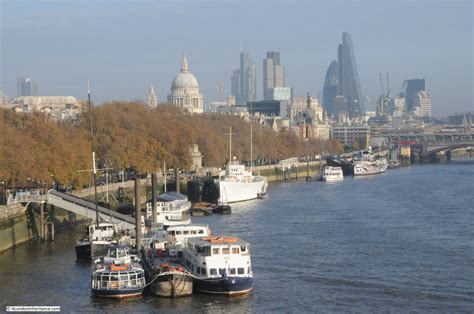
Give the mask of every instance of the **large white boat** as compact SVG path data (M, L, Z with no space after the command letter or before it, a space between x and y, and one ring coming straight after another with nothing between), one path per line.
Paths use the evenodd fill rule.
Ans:
M255 175L250 171L246 170L244 165L234 161L234 163L230 164L225 171L221 171L217 183L219 191L219 198L218 203L223 204L244 201L258 198L266 195L268 184L266 176Z
M190 212L191 204L189 201L187 196L176 192L168 192L157 196L156 208L157 210L157 223L161 223L165 227L174 225L191 224ZM152 200L148 200L146 204L146 217L147 219L151 218L152 214Z
M343 172L341 167L339 167L325 166L325 167L321 175L321 180L329 182L343 180Z
M387 168L388 168L389 164L386 158L382 156L374 156L371 154L364 152L359 160L354 160L354 176L358 176L378 174L386 172Z
M183 263L186 269L194 275L194 290L207 293L230 295L243 294L251 291L253 283L253 274L251 266L250 247L249 243L237 237L213 236L214 237L191 238L187 238L187 245L183 252Z

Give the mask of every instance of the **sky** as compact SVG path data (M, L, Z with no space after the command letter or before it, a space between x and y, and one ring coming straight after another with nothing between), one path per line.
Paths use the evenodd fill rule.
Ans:
M190 70L197 78L206 103L220 100L216 87L219 81L224 87L222 98L230 93L230 77L233 70L239 68L240 43L257 65L257 88L259 97L263 96L262 63L267 51L280 51L286 74L286 86L293 87L295 96L304 96L308 92L315 96L322 91L325 73L331 61L337 58L337 46L342 41L342 32L349 32L352 37L362 92L373 101L366 105L367 110L374 110L376 100L381 93L379 74L389 72L391 94L400 93L404 79L425 78L427 91L431 94L434 115L473 111L473 2L454 0L440 1L378 0L346 1L240 1L218 0L211 1L77 0L0 0L1 19L0 24L1 40L0 89L9 96L16 96L16 78L21 75L37 81L38 95L68 95L83 99L87 98L87 81L90 80L93 100L96 104L112 100L146 99L151 83L154 87L160 103L166 101L173 78L180 70L181 57L184 52L188 59Z

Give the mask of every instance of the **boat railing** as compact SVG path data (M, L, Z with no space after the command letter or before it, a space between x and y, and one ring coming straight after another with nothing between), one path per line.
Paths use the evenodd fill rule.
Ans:
M145 284L145 278L137 278L139 279L123 280L118 281L100 280L94 279L92 282L92 288L95 289L110 290L114 290L132 288L139 288L144 286Z

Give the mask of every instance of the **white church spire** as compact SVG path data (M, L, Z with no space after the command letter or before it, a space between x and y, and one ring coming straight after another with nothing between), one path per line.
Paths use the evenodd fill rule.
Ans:
M157 97L155 93L153 85L151 84L149 92L147 101L148 107L154 108L157 107Z

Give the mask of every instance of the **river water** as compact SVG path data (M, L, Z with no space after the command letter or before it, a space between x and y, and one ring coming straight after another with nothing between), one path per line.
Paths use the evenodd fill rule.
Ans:
M240 313L251 312L346 312L388 311L474 312L474 162L465 161L434 165L420 165L391 170L381 175L359 178L345 178L343 182L330 184L319 182L290 182L270 184L267 199L233 205L233 215L193 218L195 223L208 223L215 233L238 235L251 243L254 278L254 291L248 296L231 298L219 296L197 295L179 299L163 299L152 296L120 301L93 298L89 292L91 263L80 263L75 261L74 244L83 229L78 227L58 233L55 243L27 243L0 255L0 297L3 311L6 305L59 305L63 311L172 312Z

